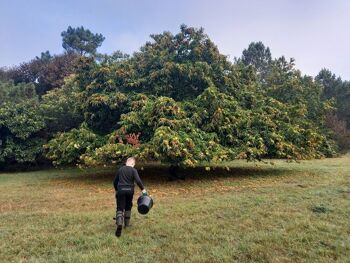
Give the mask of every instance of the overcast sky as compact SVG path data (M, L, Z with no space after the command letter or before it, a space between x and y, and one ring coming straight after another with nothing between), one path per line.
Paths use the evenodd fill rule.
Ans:
M0 66L10 66L32 59L43 51L49 50L53 55L63 52L60 33L70 25L74 27L83 26L95 33L102 33L106 38L99 52L110 53L118 49L129 54L135 51L148 40L150 34L168 31L175 33L179 31L179 27L182 23L196 27L203 27L208 35L217 45L222 54L229 55L231 59L241 55L242 50L248 46L251 41L261 41L270 48L274 58L282 55L295 58L297 67L305 74L316 76L321 68L327 68L344 79L350 80L350 1L346 0L256 0L252 1L206 0L55 0L0 0Z

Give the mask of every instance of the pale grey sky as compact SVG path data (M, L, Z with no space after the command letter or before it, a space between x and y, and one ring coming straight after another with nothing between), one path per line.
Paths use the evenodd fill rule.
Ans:
M0 0L0 66L11 66L35 57L43 51L48 50L53 54L62 52L60 33L70 25L74 27L83 26L93 31L104 35L106 39L99 51L109 53L116 50L121 50L128 53L135 51L149 39L149 34L158 33L168 30L174 33L178 32L180 24L184 23L190 26L204 27L205 31L218 46L221 52L233 58L241 55L242 50L248 46L251 41L261 41L270 48L274 57L283 55L295 58L297 67L304 73L315 76L322 67L327 68L344 79L350 80L350 36L349 32L350 24L350 1L344 0L318 0L266 0L240 1L218 0L214 1L204 0L130 0L126 1L114 0L50 0Z

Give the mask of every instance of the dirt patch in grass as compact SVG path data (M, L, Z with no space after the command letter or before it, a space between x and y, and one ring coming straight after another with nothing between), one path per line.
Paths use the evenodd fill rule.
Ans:
M101 210L109 209L113 210L115 199L115 194L112 183L114 176L113 171L98 171L94 173L71 169L70 174L63 170L50 170L51 175L46 179L42 179L40 174L30 178L22 177L26 179L12 188L12 196L4 202L0 202L0 211L3 213L13 211L28 211L33 210L51 213L59 211L72 211L78 212L103 209ZM272 168L269 166L261 168L257 167L234 167L229 170L221 167L217 167L208 172L204 168L188 169L179 171L180 175L185 175L186 179L168 182L167 177L167 168L161 165L158 170L154 165L139 170L147 189L156 202L171 199L175 197L183 199L207 195L213 193L250 191L254 192L267 187L273 187L276 183L280 185L294 187L300 180L297 178L304 175L297 172L286 170L282 168ZM139 191L136 186L135 200Z
M167 176L167 169L162 167L158 170L154 167L146 168L139 173L145 184L147 189L154 198L159 199L175 196L187 198L193 196L203 195L214 192L241 191L249 190L250 191L255 191L260 188L273 186L277 181L279 185L282 182L293 187L297 185L299 181L297 177L305 175L304 174L282 169L258 168L232 168L228 171L227 169L219 167L209 172L202 168L181 170L178 172L186 178L184 180L168 181ZM114 194L112 182L115 175L109 173L96 175L94 174L75 176L76 177L54 178L49 182L59 188L83 188L91 193L100 194ZM135 190L139 191L136 185Z

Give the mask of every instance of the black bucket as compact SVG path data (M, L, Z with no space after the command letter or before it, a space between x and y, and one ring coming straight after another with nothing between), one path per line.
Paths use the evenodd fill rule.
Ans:
M138 212L141 214L147 214L152 207L153 205L153 201L151 197L146 195L147 196L142 196L142 195L138 198L137 202L138 206Z

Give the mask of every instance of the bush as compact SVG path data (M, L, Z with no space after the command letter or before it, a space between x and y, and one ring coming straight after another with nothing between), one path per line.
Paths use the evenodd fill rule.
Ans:
M75 163L79 162L81 156L86 153L94 151L98 147L103 146L107 139L106 137L97 135L87 128L87 126L83 123L79 129L73 129L68 132L59 133L44 146L45 152L46 157L53 161L53 165L59 165Z

